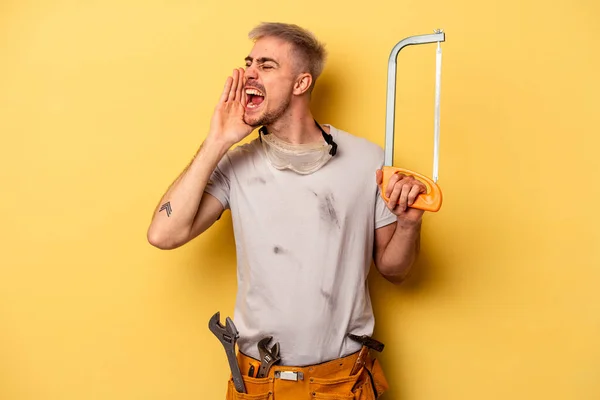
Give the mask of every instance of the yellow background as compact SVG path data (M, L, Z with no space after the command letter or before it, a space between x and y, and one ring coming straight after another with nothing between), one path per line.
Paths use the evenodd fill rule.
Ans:
M387 399L427 400L508 399L596 400L600 398L600 274L599 114L598 2L592 0L526 1L307 1L296 3L266 0L258 2L176 1L1 1L0 6L0 127L1 137L0 400L42 400L223 399L228 371L223 349L206 327L213 312L232 315L235 295L235 255L229 213L206 234L174 252L157 250L146 242L146 228L163 191L190 160L206 134L210 116L225 79L252 48L246 33L260 21L294 22L313 30L328 46L330 58L313 100L317 119L383 145L387 59L391 49L401 38L445 29L442 86L440 184L446 198L440 213L425 215L423 253L413 277L401 286L393 286L373 272L371 286L377 320L376 337L387 344L381 358L391 384ZM432 154L435 45L408 47L399 54L396 164L430 175Z

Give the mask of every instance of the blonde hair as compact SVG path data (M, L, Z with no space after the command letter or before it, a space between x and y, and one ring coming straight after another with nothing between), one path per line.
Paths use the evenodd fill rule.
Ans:
M323 44L319 42L315 36L309 31L294 24L267 22L263 22L251 30L248 35L249 39L256 41L264 37L275 37L292 44L307 68L313 79L313 85L324 69L327 53Z

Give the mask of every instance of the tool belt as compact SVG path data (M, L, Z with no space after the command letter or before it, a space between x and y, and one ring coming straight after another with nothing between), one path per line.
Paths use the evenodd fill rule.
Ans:
M388 383L378 360L372 356L368 348L364 345L362 350L342 358L315 365L301 367L273 365L265 377L259 378L249 376L249 371L258 371L261 361L248 356L240 352L237 353L237 359L245 386L246 393L237 393L232 377L228 383L226 399L231 400L245 399L260 400L279 400L342 399L367 400L376 399L388 389Z

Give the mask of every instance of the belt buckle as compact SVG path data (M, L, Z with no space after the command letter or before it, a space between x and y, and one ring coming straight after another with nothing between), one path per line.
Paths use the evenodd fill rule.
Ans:
M303 372L291 371L283 371L277 370L274 375L276 379L278 379L290 381L295 381L302 380L304 379Z

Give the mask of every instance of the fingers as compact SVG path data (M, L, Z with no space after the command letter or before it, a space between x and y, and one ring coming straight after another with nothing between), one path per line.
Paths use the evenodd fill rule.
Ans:
M221 96L219 100L221 104L227 101L231 88L233 81L232 77L228 77L224 86L224 88Z
M406 183L402 183L401 185L397 185L401 187L400 194L398 202L398 206L400 210L405 211L408 207L408 195L411 189L410 185Z
M242 106L245 108L248 103L248 97L244 90L242 90L241 99L240 101Z
M244 70L240 68L238 68L238 85L236 94L235 101L239 101L241 102L245 96L244 85Z
M410 190L407 196L407 202L408 206L412 206L416 200L420 193L426 193L426 189L423 186L419 185L413 185Z
M244 102L244 106L245 104L246 96L244 90L244 72L242 68L237 68L233 70L232 76L227 78L223 91L219 99L220 103L236 101Z
M379 169L379 170L376 171L376 182L378 186L382 184L383 178L383 171Z
M391 186L392 190L390 192L388 196L389 199L388 204L388 208L393 211L399 206L402 211L405 209L399 202L400 201L403 188L403 183L396 182L393 186ZM387 188L389 189L392 182L393 176L390 179L390 183Z
M234 68L233 72L232 83L229 93L228 94L227 102L235 100L236 95L239 84L239 70Z
M395 173L390 177L386 190L386 197L390 197L392 193L392 191L395 187L396 183L406 175Z
M412 177L401 174L394 174L390 179L386 189L386 194L389 199L387 206L393 212L397 207L399 211L406 211L407 208L413 205L419 195L427 192L425 185L416 179Z

